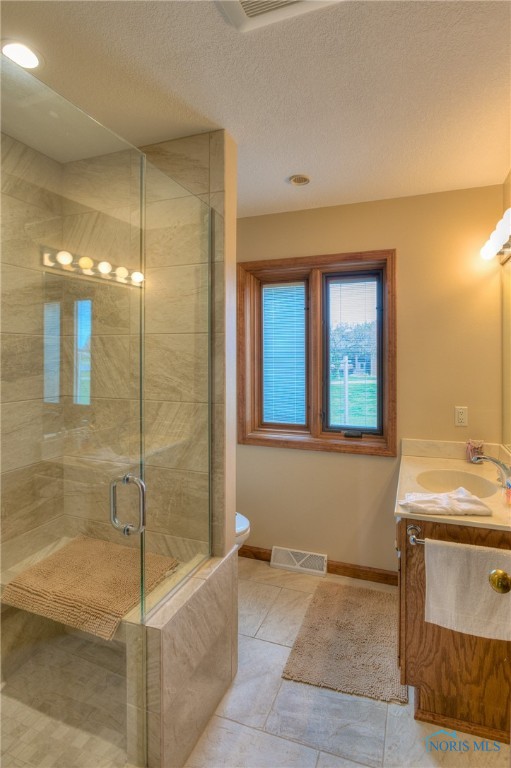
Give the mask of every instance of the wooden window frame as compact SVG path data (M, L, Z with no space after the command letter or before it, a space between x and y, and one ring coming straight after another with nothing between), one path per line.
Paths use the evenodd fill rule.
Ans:
M238 264L237 350L238 356L238 442L242 444L386 456L396 456L396 367L395 250L383 250L319 256L257 261ZM371 271L381 269L383 277L383 308L382 328L383 362L382 380L383 390L383 435L363 434L361 438L345 437L343 432L323 428L322 404L325 361L323 351L323 276L338 273ZM307 413L306 426L266 424L262 422L262 368L261 285L269 283L301 281L306 281L308 288L307 356L306 362L307 380Z

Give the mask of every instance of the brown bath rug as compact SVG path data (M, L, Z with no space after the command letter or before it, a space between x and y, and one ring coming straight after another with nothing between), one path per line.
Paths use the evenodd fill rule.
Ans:
M360 695L383 701L404 703L408 701L407 688L401 685L397 663L398 641L398 594L326 582L317 587L304 619L282 675L284 678L350 694Z
M108 640L112 638L123 617L140 602L140 552L138 548L127 547L108 541L81 536L73 540L49 556L22 572L6 586L2 596L2 602L93 634ZM175 559L152 553L145 553L145 588L147 592L159 584L179 564Z

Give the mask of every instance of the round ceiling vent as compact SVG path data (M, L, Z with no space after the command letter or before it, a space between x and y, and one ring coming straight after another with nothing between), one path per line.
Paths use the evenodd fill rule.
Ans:
M310 182L310 178L303 174L296 174L289 177L288 182L295 186L302 186L306 185Z

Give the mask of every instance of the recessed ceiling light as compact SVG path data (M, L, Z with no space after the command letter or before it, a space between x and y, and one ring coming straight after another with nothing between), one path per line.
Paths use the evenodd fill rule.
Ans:
M27 46L18 42L7 42L2 45L2 53L20 66L27 69L32 69L38 67L40 62L39 57Z
M289 177L288 180L289 183L295 186L303 186L309 184L310 178L303 174L296 174Z

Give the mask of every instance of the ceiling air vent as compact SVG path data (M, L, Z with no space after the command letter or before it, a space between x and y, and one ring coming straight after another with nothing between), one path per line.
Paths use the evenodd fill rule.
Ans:
M292 5L296 5L301 0L239 0L241 6L246 15L250 18L254 18L263 14L269 13L281 8Z
M341 2L343 0L216 0L224 16L237 28L241 31L247 31L290 18L311 11Z

